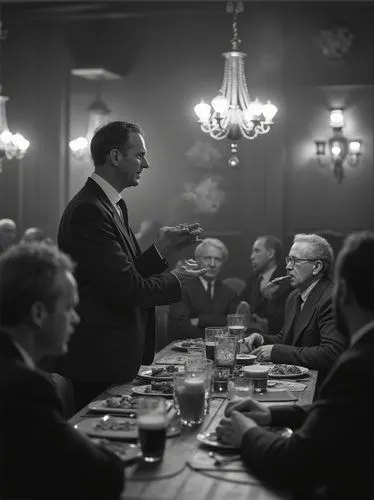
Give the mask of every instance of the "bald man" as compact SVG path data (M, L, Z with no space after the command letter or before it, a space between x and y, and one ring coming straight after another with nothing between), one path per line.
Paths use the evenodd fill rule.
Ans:
M2 253L13 244L14 244L16 236L16 223L11 219L0 219L0 253Z

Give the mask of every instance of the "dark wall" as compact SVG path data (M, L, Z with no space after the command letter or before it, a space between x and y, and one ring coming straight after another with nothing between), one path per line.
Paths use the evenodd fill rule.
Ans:
M223 59L220 54L228 49L231 36L231 18L225 13L224 2L201 4L188 2L187 10L173 13L171 9L163 14L110 20L82 22L65 20L58 30L41 31L36 22L28 28L32 34L28 50L35 57L44 54L37 73L31 69L31 85L26 85L28 64L33 67L32 57L21 71L14 62L22 56L23 42L10 36L5 48L7 87L12 89L8 115L11 128L25 126L24 135L34 136L32 149L23 162L28 174L24 224L46 225L51 232L55 231L62 204L78 190L91 170L89 163L70 159L70 168L65 170L64 158L65 130L66 80L69 64L83 66L100 65L123 75L122 80L105 83L103 97L113 113L113 118L137 121L145 129L151 169L144 173L139 186L127 192L131 220L135 230L143 219L156 219L168 223L199 220L209 235L220 237L228 244L231 257L226 269L227 274L247 274L247 262L252 242L259 233L272 233L286 241L292 232L330 229L345 232L356 229L373 227L373 38L370 22L374 4L355 2L314 2L310 4L303 2L245 2L245 12L239 16L239 29L243 51L248 54L245 63L249 95L274 101L279 109L274 127L269 134L250 141L242 139L239 143L240 165L235 169L228 167L229 141L215 141L200 131L192 107L203 98L210 101L218 91L223 77ZM329 138L329 107L338 104L346 106L346 136L363 139L364 155L357 169L346 169L346 177L341 185L337 183L330 168L319 168L314 157L314 140ZM351 52L343 63L331 63L321 56L316 42L320 31L337 25L347 25L355 35ZM94 96L91 83L71 78L70 138L85 134L86 108ZM15 173L8 168L0 177L0 212L10 216L14 213L14 196L3 199L4 193L14 192ZM42 180L51 197L41 202ZM69 188L65 198L64 183L67 179Z

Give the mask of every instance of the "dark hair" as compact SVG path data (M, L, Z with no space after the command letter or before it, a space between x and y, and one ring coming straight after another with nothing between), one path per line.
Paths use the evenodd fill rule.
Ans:
M261 235L256 238L259 239L263 239L264 241L265 248L268 250L273 249L274 251L274 258L276 262L276 263L280 263L282 258L282 246L280 240L274 236L270 235Z
M342 249L339 253L336 262L335 275L335 279L341 278L345 280L349 289L353 292L359 305L363 308L368 310L374 313L374 232L370 231L363 231L350 234L344 241Z
M21 243L10 248L0 256L0 325L7 326L16 326L22 323L28 316L33 303L41 301L49 310L53 310L60 291L56 285L56 279L61 272L69 271L73 272L75 266L69 256L59 251L56 246L44 243L33 242L31 243Z
M142 129L137 125L132 123L120 121L114 121L98 129L95 133L90 144L90 150L94 165L95 166L104 165L109 154L112 149L119 149L126 150L126 143L128 142L130 133L138 133L144 136Z

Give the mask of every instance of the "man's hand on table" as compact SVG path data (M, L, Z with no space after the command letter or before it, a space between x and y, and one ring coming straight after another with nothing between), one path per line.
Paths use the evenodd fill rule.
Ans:
M252 419L258 424L263 426L270 425L271 421L271 413L269 408L265 405L250 397L237 401L229 402L225 410L225 417L230 417L234 411L239 412L248 417Z
M244 353L252 353L252 350L258 347L263 345L264 341L264 337L259 333L256 332L244 338L244 343L243 341L241 351Z
M234 410L231 413L229 418L224 417L220 422L216 430L217 434L223 442L234 446L240 448L243 437L246 432L250 429L258 425L254 420L246 416L239 412Z
M275 345L263 345L253 350L251 353L252 354L257 356L257 361L261 363L262 362L272 361L271 360L271 353L274 346Z

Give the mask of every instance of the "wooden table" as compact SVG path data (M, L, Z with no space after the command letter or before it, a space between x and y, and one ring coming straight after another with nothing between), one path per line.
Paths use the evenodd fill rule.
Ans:
M196 437L198 433L217 423L223 415L227 400L213 398L211 404L211 409L204 422L198 429L183 429L180 435L167 440L167 446L163 461L159 464L146 464L140 461L126 468L126 483L125 490L120 499L126 500L198 500L202 499L217 500L253 499L260 500L285 500L291 498L289 493L272 490L259 482L246 472L235 472L195 471L185 462L192 457L198 448ZM293 393L298 397L298 404L310 404L313 399L317 375L316 371L310 371L307 377L301 380L307 384L305 391ZM71 423L75 424L81 420L92 415L86 406L71 419ZM172 345L168 345L156 355L155 362L172 351ZM105 392L96 399L103 399L109 395ZM132 387L129 383L129 393Z

